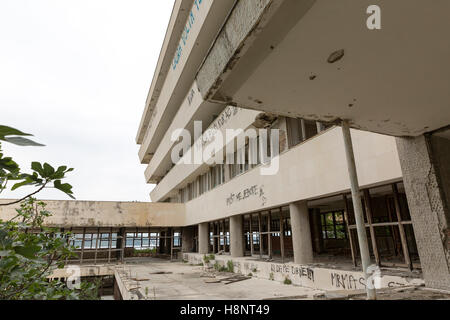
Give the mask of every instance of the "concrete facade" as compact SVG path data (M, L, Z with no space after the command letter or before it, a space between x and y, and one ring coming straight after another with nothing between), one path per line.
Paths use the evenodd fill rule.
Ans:
M47 205L46 209L53 214L45 220L48 226L59 228L76 227L86 228L109 227L176 227L185 225L185 206L181 204L126 202L76 201L45 200ZM0 206L0 215L1 219L10 219L16 216L16 209L20 208L19 204L11 206ZM1 203L8 203L12 201L1 199Z
M402 266L410 270L422 268L428 286L448 289L449 269L448 232L449 174L448 132L439 131L450 124L450 113L441 106L449 104L450 64L441 64L449 54L449 46L440 40L450 25L444 14L450 9L448 1L437 1L427 8L420 0L374 1L389 13L382 21L390 32L374 32L367 29L364 17L370 2L311 0L305 1L277 0L215 1L199 6L199 2L191 3L191 16L186 18L177 12L172 15L171 24L185 23L191 30L188 38L169 28L160 60L161 65L173 58L173 69L152 84L138 133L139 157L142 163L148 164L145 174L147 182L157 184L150 197L154 201L185 205L185 225L198 228L197 234L187 231L183 241L198 242L197 252L201 254L216 253L274 259L289 259L298 264L309 264L328 252L352 259L354 268L358 266L358 237L366 227L370 245L364 252L377 266ZM263 163L223 163L215 156L231 146L236 160L251 149L250 137L244 149L238 151L235 144L246 132L238 133L199 163L189 161L200 147L211 147L217 138L231 129L255 129L260 140L262 128L279 130L280 156ZM364 224L355 225L345 147L340 126L342 118L350 125L356 168L363 205ZM179 128L191 134L188 150L176 149L178 141L171 136ZM261 171L278 161L279 169L274 175L262 175ZM171 157L174 150L180 151L181 160L173 164ZM202 132L195 132L194 121L202 121ZM409 8L409 15L403 15L405 6ZM172 50L181 39L182 46ZM176 6L189 4L180 0ZM437 129L440 135L431 136Z
M244 256L243 237L243 224L242 217L238 216L234 216L230 218L230 252L232 257L242 257Z
M404 175L405 187L408 194L408 199L424 274L427 284L432 287L450 289L450 259L449 224L450 218L448 196L448 192L450 184L449 174L450 154L450 141L444 138L429 136L422 136L415 138L398 138L397 141L401 163Z
M299 202L290 204L290 213L293 239L294 259L294 263L305 265L313 262L313 250L311 236L309 216L308 207L306 202Z
M202 223L198 225L198 237L199 247L198 252L201 254L208 254L209 250L209 237L208 224L206 223Z
M362 272L348 271L312 266L307 264L303 265L288 263L283 264L274 262L270 263L259 261L251 260L247 258L232 258L224 256L216 256L214 260L209 262L208 265L213 265L217 263L222 266L226 266L229 260L233 263L235 272L244 275L251 273L257 278L271 280L283 283L287 279L291 280L294 285L315 289L326 290L343 290L348 291L365 289L364 276ZM376 284L378 288L388 288L404 286L419 285L423 284L423 280L415 277L404 277L392 275L382 275ZM204 263L203 256L195 253L183 254L183 259L191 264L196 265Z

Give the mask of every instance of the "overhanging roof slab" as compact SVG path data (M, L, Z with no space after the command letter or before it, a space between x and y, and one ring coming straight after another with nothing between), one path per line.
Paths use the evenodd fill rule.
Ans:
M419 0L342 0L338 1L320 0L265 0L265 7L236 6L206 59L197 76L200 89L206 99L289 116L331 122L341 119L349 119L353 128L397 136L416 136L450 125L450 43L447 39L450 28L450 1L444 0L425 1ZM366 23L368 6L378 4L382 11L382 30L369 30ZM333 64L327 61L331 54L339 50L344 50L344 56ZM245 27L239 16L251 15L244 10L252 10L259 15L248 20ZM240 35L232 31L238 28L247 32Z

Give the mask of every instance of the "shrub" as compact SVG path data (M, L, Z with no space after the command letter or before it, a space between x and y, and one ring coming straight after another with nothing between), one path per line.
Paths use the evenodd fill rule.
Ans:
M227 271L231 273L234 273L234 265L232 261L231 260L227 262Z
M292 282L287 276L284 281L284 284L287 285L291 285L292 283Z

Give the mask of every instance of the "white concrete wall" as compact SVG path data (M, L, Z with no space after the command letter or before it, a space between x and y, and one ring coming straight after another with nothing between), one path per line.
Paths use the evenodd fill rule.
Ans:
M334 127L280 155L280 168L277 175L269 176L261 176L259 167L233 179L229 182L214 189L191 201L186 203L186 224L193 224L216 220L235 215L285 205L297 201L308 200L350 191L348 173L341 127ZM352 130L352 134L360 186L365 187L401 180L402 174L399 162L395 139L391 137L360 131ZM173 171L177 173L176 166Z
M152 201L160 201L165 199L172 193L183 187L200 174L207 170L208 166L206 163L200 164L186 164L182 163L176 165L160 182L151 193L151 197ZM241 128L245 130L251 126L254 122L256 117L260 112L251 110L237 109L236 113L233 111L231 116L218 130L225 138L226 134L226 130L229 129ZM213 128L216 122L213 122L209 128ZM212 142L206 144L203 148L207 148ZM229 108L223 112L229 112ZM184 158L189 157L186 154ZM180 162L184 162L183 158Z
M363 272L331 269L324 268L306 265L301 265L290 263L284 264L250 260L246 258L234 258L224 255L215 255L215 259L210 261L207 265L212 268L216 262L221 266L227 266L227 261L233 261L234 273L249 275L250 273L257 278L283 282L288 278L295 285L322 290L360 290L365 289L365 282ZM397 276L385 275L382 272L378 288L396 287L410 285L421 285L425 282L419 278L409 278ZM192 253L183 253L183 260L195 265L204 263L203 259L204 255Z
M149 153L154 153L171 122L175 114L195 79L195 74L220 27L223 23L235 0L222 0L220 1L194 1L191 12L186 23L186 30L182 35L177 49L173 52L166 53L177 61L177 63L173 62L166 78L157 102L151 116L147 116L148 120L148 126L143 143L143 148Z
M53 215L45 219L47 226L62 227L162 227L173 227L185 225L185 206L181 204L157 203L119 202L70 201L50 201L44 201L47 205L46 209ZM21 207L18 205L0 207L0 219L4 220L13 218L17 214L15 209ZM8 200L1 200L2 203L9 202Z
M145 172L146 182L155 182L155 179L162 177L171 166L171 150L176 143L172 141L172 134L178 129L185 129L191 132L191 136L194 137L193 130L193 121L199 121L206 122L208 118L211 119L213 114L219 114L224 109L224 105L218 105L207 102L204 101L197 87L196 82L194 83L185 99L160 143ZM139 151L139 159L143 160L147 154L144 144ZM207 125L210 125L211 120L208 121Z

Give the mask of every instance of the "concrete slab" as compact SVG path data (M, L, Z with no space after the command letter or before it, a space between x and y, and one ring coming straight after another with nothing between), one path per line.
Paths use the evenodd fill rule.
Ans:
M154 259L140 265L127 265L123 267L126 272L120 272L118 267L116 277L124 299L137 300L141 299L152 300L249 300L281 299L310 300L323 291L291 285L287 285L274 281L264 279L252 278L245 280L228 284L222 282L208 283L204 280L211 280L211 278L202 277L205 273L203 266L195 266L179 262L172 263L164 260ZM127 284L130 281L137 290L130 289ZM150 279L148 280L132 280L134 279ZM158 272L164 271L163 275ZM230 272L228 275L233 276ZM219 279L224 275L220 275Z

